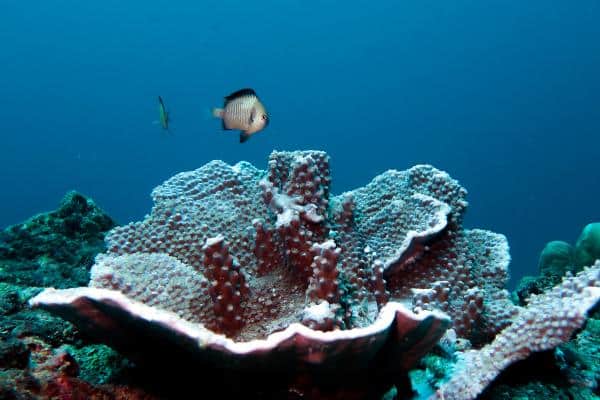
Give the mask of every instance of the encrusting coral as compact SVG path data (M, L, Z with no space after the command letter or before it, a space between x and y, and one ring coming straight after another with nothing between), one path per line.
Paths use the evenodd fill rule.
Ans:
M395 383L400 392L410 393L405 373L436 344L450 325L459 337L483 346L503 330L521 326L527 312L511 303L504 288L509 260L508 245L504 236L483 230L466 230L461 227L466 191L444 172L423 164L404 171L387 171L362 188L336 196L330 195L329 158L323 151L273 152L266 172L244 162L231 166L216 160L196 170L178 174L153 190L154 209L144 220L113 229L106 238L108 252L97 257L89 287L63 290L48 289L30 301L75 322L80 328L142 363L162 354L177 365L184 357L197 366L218 367L230 374L254 371L267 378L286 370L289 390L316 398L315 380L342 378L342 384L366 387L352 392L356 398L379 395ZM582 317L599 295L586 289L598 284L595 278L576 282L580 290L564 291ZM377 369L378 379L374 384L369 371ZM586 274L598 274L598 264Z

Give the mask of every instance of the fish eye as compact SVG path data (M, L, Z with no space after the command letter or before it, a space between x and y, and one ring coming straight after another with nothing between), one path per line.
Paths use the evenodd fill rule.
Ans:
M262 117L263 120L267 120L268 118L269 117L265 114L263 114Z

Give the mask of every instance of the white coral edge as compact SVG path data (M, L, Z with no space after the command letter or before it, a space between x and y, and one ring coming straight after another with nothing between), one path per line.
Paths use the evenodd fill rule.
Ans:
M30 306L46 308L55 307L73 307L77 300L85 298L104 303L110 303L148 321L162 325L172 330L195 340L199 347L218 346L229 352L241 355L275 348L281 343L297 335L324 343L342 340L349 340L374 335L388 329L396 317L396 313L400 313L414 321L419 322L431 317L444 321L451 321L447 315L439 311L421 311L416 314L400 303L394 302L388 302L381 310L375 321L367 327L324 332L311 329L299 323L292 323L286 329L271 334L265 339L257 339L246 342L237 342L225 336L212 331L199 324L187 321L172 312L149 306L134 300L130 299L120 292L108 289L84 287L64 289L48 288L29 300Z

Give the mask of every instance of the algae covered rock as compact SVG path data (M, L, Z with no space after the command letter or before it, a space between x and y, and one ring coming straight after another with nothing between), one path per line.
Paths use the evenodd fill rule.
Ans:
M600 259L600 221L586 225L578 239L575 246L575 264L579 267L593 264L595 260Z
M513 302L521 306L525 306L528 298L532 295L537 295L541 294L546 290L554 286L555 279L544 275L539 276L525 276L520 279L513 293Z
M573 247L567 242L557 240L547 243L541 253L538 265L540 274L562 277L573 263Z
M588 393L590 398L595 398L592 392L600 393L600 320L593 318L589 318L585 327L573 340L560 346L556 351L557 363L570 383L577 387L580 393Z
M539 277L524 276L518 283L514 293L515 301L521 305L525 305L525 300L533 294L540 294L556 285L560 283L563 277L567 272L576 273L586 266L593 265L596 260L600 258L600 223L590 223L584 227L574 247L565 241L557 240L548 242L545 246L540 254L538 265L539 271Z
M9 227L0 233L0 282L12 283L17 285L42 287L49 286L64 288L85 284L89 279L89 270L96 254L104 250L104 236L107 231L115 226L115 222L90 199L76 192L69 192L63 199L58 210L37 215L22 223Z
M111 383L118 380L120 372L129 365L127 361L115 351L108 346L97 344L93 344L80 347L69 345L63 347L77 362L79 366L79 372L78 377L94 385Z
M538 264L539 272L539 276L534 277L530 276L524 276L519 282L515 291L516 303L522 306L526 304L526 300L533 294L540 294L560 283L567 270L573 272L574 268L573 265L574 251L572 246L567 242L556 240L547 243L541 252Z
M64 197L58 210L37 215L20 224L15 225L0 232L0 399L42 399L73 398L106 399L110 398L151 399L152 397L130 386L113 384L122 370L128 366L127 361L110 349L103 346L90 344L73 325L46 312L29 308L26 302L42 290L42 286L66 287L77 286L89 279L89 268L97 253L104 250L104 235L116 224L92 200L76 192L70 192Z

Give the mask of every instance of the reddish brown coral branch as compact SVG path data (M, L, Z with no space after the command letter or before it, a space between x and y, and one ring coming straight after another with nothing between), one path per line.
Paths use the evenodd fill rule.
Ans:
M388 302L389 298L389 293L386 288L386 282L383 275L384 270L384 266L382 260L376 260L373 264L373 274L371 278L371 289L374 296L376 300L378 307L380 308Z
M203 247L204 255L205 276L210 280L211 284L209 289L209 293L213 301L213 307L219 331L230 334L235 332L243 326L243 312L242 299L248 292L244 277L239 270L239 266L233 257L229 253L224 243L224 238L220 236L218 237L209 239Z
M312 246L311 251L313 255L311 284L308 291L309 296L313 301L324 300L332 304L339 303L341 296L339 285L337 264L340 251L335 245L334 241L328 241L322 244Z
M354 212L356 205L352 194L345 194L342 201L341 206L333 216L333 220L339 229L345 232L351 232L354 228L353 224L354 222Z
M283 265L283 261L281 249L275 231L265 228L265 223L261 220L258 219L254 221L255 235L255 239L254 254L257 259L257 271L259 275L264 275L273 270L279 266Z

